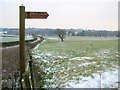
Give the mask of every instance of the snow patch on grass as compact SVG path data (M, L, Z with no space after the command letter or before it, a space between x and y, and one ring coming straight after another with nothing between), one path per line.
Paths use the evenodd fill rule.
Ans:
M47 39L56 40L60 40L58 38L54 38L50 37Z
M83 63L78 66L85 66L95 64L97 62L90 62L88 63Z
M78 82L77 80L72 80L71 82L71 80L64 84L66 85L65 88L117 88L118 86L117 81L118 83L118 69L113 70L115 71L109 71L101 73L101 77L99 73L94 74L93 77L95 78L89 77L91 76L87 77L82 77L82 80Z
M95 58L92 57L75 57L68 60L76 60L80 61L87 60L91 60Z

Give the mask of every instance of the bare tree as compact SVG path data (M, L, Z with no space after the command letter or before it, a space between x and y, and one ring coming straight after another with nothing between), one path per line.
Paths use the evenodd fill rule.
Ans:
M64 42L65 34L66 36L65 30L61 29L57 29L57 33L62 42Z

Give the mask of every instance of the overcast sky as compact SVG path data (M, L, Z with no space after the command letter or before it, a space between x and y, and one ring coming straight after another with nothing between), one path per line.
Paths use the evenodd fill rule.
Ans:
M25 7L25 10L28 11L45 11L49 13L49 17L46 19L26 19L26 29L27 27L44 28L65 28L63 29L72 28L79 28L88 29L107 30L118 30L118 1L120 0L9 0L11 1L5 0L1 0L0 3L0 18L2 21L0 20L0 27L6 27L10 28L15 27L19 28L19 7L22 3Z

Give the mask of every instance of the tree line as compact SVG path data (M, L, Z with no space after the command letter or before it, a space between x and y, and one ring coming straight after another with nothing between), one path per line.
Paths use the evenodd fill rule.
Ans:
M44 29L40 28L26 28L25 32L27 36L28 35L37 36L37 35L48 36L60 36L58 37L62 36L62 34L66 35L67 36L91 36L102 37L105 36L103 37L112 36L118 37L119 36L118 32L119 33L118 31L114 31L102 30L90 30L76 29L54 29L42 28ZM19 35L19 29L15 28L2 28L2 31L6 31L7 33L4 34L8 35ZM61 34L61 35L58 34L62 33Z

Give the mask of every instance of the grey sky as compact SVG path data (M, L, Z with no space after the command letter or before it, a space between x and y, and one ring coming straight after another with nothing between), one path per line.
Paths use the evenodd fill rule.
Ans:
M2 20L0 27L19 27L19 6L22 4L24 4L26 8L26 11L46 11L48 12L50 16L46 19L26 19L26 27L45 28L81 28L86 29L111 30L117 30L118 28L118 0L11 0L10 2L7 0L2 0L4 1L0 1L0 16Z

